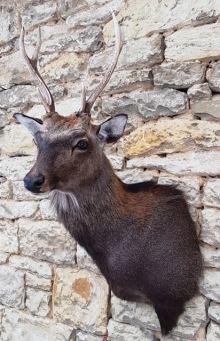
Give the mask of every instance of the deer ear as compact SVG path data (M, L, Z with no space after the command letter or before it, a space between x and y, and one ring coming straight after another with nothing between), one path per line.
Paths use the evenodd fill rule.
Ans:
M101 140L107 142L105 143L109 143L116 142L123 134L127 121L128 118L126 114L119 114L101 124L98 131L97 130L97 134L100 139Z
M32 135L34 135L41 129L42 121L39 119L32 118L28 116L21 114L20 114L17 113L12 116L19 121Z

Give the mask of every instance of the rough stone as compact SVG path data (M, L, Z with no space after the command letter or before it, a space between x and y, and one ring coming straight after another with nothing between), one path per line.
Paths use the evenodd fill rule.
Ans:
M0 200L0 218L14 219L24 217L32 217L37 211L38 207L38 203L36 202L27 202L25 201L21 202L17 202L4 200Z
M220 56L220 50L219 43L217 38L220 33L220 23L215 23L196 27L190 27L177 31L170 35L165 39L166 48L165 53L165 57L167 60L178 61L205 60L218 59Z
M53 1L50 1L46 2L42 3L44 4L40 4L29 6L25 8L24 9L21 14L22 20L23 25L26 30L28 30L38 25L52 21L57 18L57 13L56 15L57 8L57 4Z
M66 19L66 23L69 28L74 28L78 26L79 25L85 26L92 25L99 25L105 23L110 20L112 16L111 11L112 9L115 14L124 6L125 2L124 0L118 0L117 2L113 1L111 1L97 8L93 7L86 10L75 13L71 15Z
M7 113L4 111L0 109L0 128L1 128L5 127L8 123Z
M16 268L29 271L32 273L36 274L41 277L49 279L52 279L52 264L34 259L29 257L17 255L12 255L9 259L9 265Z
M115 170L121 170L123 168L124 162L124 158L120 156L114 155L107 155L108 158L110 162Z
M19 201L28 200L40 200L45 198L49 195L47 193L37 194L33 194L24 187L24 182L22 181L13 181L12 185L13 187L13 199Z
M208 298L217 302L220 302L220 271L213 269L205 269L200 281L199 285L200 291L202 294Z
M119 323L110 318L108 325L108 332L109 340L113 341L135 341L139 340L152 341L154 340L153 332L146 330L143 331L139 328L138 327L127 324L125 324Z
M211 100L212 97L212 93L208 84L209 83L204 83L202 84L196 84L190 87L187 92L189 98L194 100L195 101L207 100Z
M0 248L1 252L14 253L18 253L18 227L17 223L10 221L0 220Z
M100 336L97 336L93 335L84 333L80 331L79 330L76 334L76 341L100 341Z
M124 182L128 184L154 180L156 181L159 175L157 171L144 171L137 169L133 169L131 170L126 170L118 172L116 172L117 176Z
M0 159L1 165L0 172L0 176L6 177L9 180L23 180L24 176L29 172L33 165L35 160L35 158L31 157L15 157L13 158L5 159Z
M200 206L201 204L200 191L200 180L199 178L194 176L186 177L180 177L182 178L171 176L160 176L158 180L158 184L163 185L172 185L181 190L182 190L188 203L191 205L196 206Z
M129 2L123 7L118 16L118 20L123 19L123 28L125 36L127 40L139 38L153 33L154 32L161 32L173 29L179 29L182 27L193 24L194 25L200 25L213 22L220 13L218 5L215 0L207 0L205 3L199 0L192 1L188 0L181 2L177 0L172 1L166 0L161 2L152 0L148 0L147 2L138 3L134 0L129 0ZM113 25L112 21L106 25L104 30L106 38L106 40L111 38L113 34Z
M169 87L179 89L184 89L188 88L194 84L201 83L205 81L205 76L206 66L198 62L189 62L181 63L171 62L166 64L157 65L152 68L153 72L154 80L154 85L157 86Z
M83 247L81 247L78 243L77 245L77 251L76 255L77 259L77 264L80 268L95 272L95 273L100 274L100 271L92 259Z
M20 250L21 254L44 260L58 264L75 264L76 244L74 240L60 223L53 221L29 221L25 219L19 219L18 223L19 225L19 232Z
M2 45L19 36L21 27L20 20L18 12L14 11L8 11L8 9L5 9L5 12L2 8L0 15L1 28L0 33L0 45Z
M102 110L105 114L120 113L125 113L129 115L137 114L142 115L145 119L158 118L162 116L174 116L186 112L188 108L188 103L186 94L173 89L166 88L158 91L152 91L137 93L132 93L122 97L118 99L116 98L103 98L102 103Z
M1 265L0 268L0 303L7 306L13 307L19 309L24 309L25 290L24 285L24 274L22 271L16 270L7 265Z
M211 317L211 319L219 324L220 324L220 304L219 304L215 302L211 302L209 307L208 310L208 315L210 319Z
M212 179L211 177L207 183L204 188L204 197L203 201L204 205L208 206L220 208L220 179Z
M27 272L25 278L26 286L30 287L44 290L49 291L51 290L51 280L46 278L40 277L34 274Z
M88 2L91 2L89 1L83 0L79 1L75 0L61 0L60 5L60 9L61 17L65 19L71 15L75 14L76 13L82 9L84 9L87 4L88 6Z
M122 70L130 68L136 69L137 67L141 69L150 67L154 65L163 61L163 47L162 36L158 34L155 34L149 37L142 38L136 41L132 41L132 43L124 46L120 55L117 65L117 70ZM93 73L99 73L105 71L107 67L111 62L113 58L113 52L114 48L111 47L106 49L102 52L95 54L90 58L89 63L89 71ZM134 50L136 52L134 55Z
M5 198L7 199L11 198L11 194L10 185L9 181L6 181L2 182L1 179L3 178L0 178L0 196L1 198Z
M211 247L202 247L201 249L203 257L204 265L206 267L216 268L220 268L220 250L209 248Z
M1 91L0 94L0 108L2 109L6 109L14 107L17 108L19 107L20 111L26 108L32 103L39 103L39 99L37 95L37 90L35 86L27 85L17 85L7 90Z
M40 210L42 218L48 220L57 220L57 215L55 210L54 207L51 206L51 203L49 199L45 199L40 201Z
M27 288L26 291L26 307L28 308L31 313L31 314L39 316L46 317L50 311L49 303L51 298L51 293L46 292L41 290L31 288Z
M219 324L216 323L212 321L211 322L208 327L207 332L207 341L219 341L220 337L220 328Z
M106 332L107 319L108 297L108 286L104 278L86 270L82 270L69 268L63 269L56 269L56 272L54 282L54 294L53 292L54 304L53 310L55 320L58 322L64 323L80 329L89 333L94 333L102 336Z
M74 337L72 328L68 326L61 324L54 323L52 320L39 317L34 317L22 312L18 311L14 309L6 309L4 314L2 323L3 325L2 333L2 337L4 341L15 341L19 340L26 341L34 341L38 340L51 341L70 341L72 337Z
M220 75L220 62L215 62L217 63L213 63L212 66L210 74L209 79L208 78L210 88L214 91L219 92L220 92L220 79L219 81Z
M202 211L202 218L203 218L201 231L200 238L203 241L211 245L216 247L220 247L220 210L213 208L207 208Z
M0 253L0 264L5 264L7 261L9 257L9 254L1 252Z
M205 175L216 176L220 175L220 156L218 151L203 151L194 151L186 153L180 153L172 155L168 155L166 158L157 156L153 156L140 158L134 158L127 161L127 168L145 168L149 170L154 169L162 170L169 173L180 176L187 175L192 175L190 174L205 176Z
M3 131L3 135L0 138L0 142L1 148L4 153L9 156L31 155L36 155L36 147L33 141L33 138L29 131L20 124L13 124L15 125L6 126Z
M214 118L219 119L220 117L220 113L219 109L220 105L220 100L214 99L212 100L208 100L195 102L193 106L193 113L197 116L210 120Z

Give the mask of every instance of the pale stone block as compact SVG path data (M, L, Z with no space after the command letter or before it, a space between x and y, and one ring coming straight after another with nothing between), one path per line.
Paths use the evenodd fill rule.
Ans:
M40 101L37 93L37 89L35 86L29 85L18 85L13 87L6 90L0 92L0 109L19 108L19 110L22 110L28 107L30 104L35 103L39 104Z
M57 12L56 14L57 8L57 4L52 1L44 1L44 3L35 5L28 6L24 8L21 14L23 26L27 31L35 26L51 21L57 18Z
M77 245L77 251L76 255L77 259L77 264L80 268L95 272L95 273L100 274L100 271L96 265L93 260L86 251L85 249L78 244Z
M57 215L55 209L51 204L50 200L49 199L45 199L40 201L40 209L42 218L48 220L55 220L57 219Z
M102 336L105 333L107 324L108 296L108 286L104 278L86 270L80 270L77 268L66 268L64 269L56 269L56 272L54 282L54 286L53 301L54 305L53 309L54 313L54 317L56 321L73 326L73 327L89 333L94 333Z
M219 43L217 38L220 33L220 23L214 23L212 24L194 27L190 27L177 31L170 35L165 39L166 48L165 53L165 57L167 60L178 61L204 60L218 59L220 55L220 50Z
M123 168L124 162L124 158L120 156L114 155L109 155L111 154L107 155L108 158L110 162L115 170L121 170Z
M23 312L18 311L14 309L5 309L5 314L4 312L2 323L4 327L2 331L2 337L4 341L16 341L20 340L25 341L62 341L69 341L73 338L75 333L73 330L73 328L63 324L55 323L50 319L43 318L35 316L35 317L29 315Z
M212 100L208 100L198 101L194 103L193 108L193 112L195 115L208 120L213 120L213 118L219 119L220 117L219 106L220 108L220 100L214 99Z
M203 218L201 230L200 239L205 242L216 247L220 247L220 210L213 208L207 208L209 209L204 209L202 212L202 218Z
M0 218L14 219L24 217L31 217L37 212L38 208L38 203L36 202L24 202L26 201L20 202L8 201L4 200L0 200Z
M99 336L97 336L89 334L84 333L80 331L79 330L76 334L76 341L102 341L102 338Z
M19 219L18 223L19 225L19 232L20 250L21 254L59 264L75 264L76 244L75 240L71 237L68 231L59 223L55 221L32 221L24 219Z
M16 223L9 221L0 220L0 248L1 252L12 253L18 253L19 249L18 248L18 227L17 223Z
M46 317L50 311L49 303L51 298L52 294L41 290L31 288L27 288L26 291L26 306L33 315L37 315L42 317Z
M208 83L205 83L201 84L196 84L192 86L188 89L187 93L190 99L194 99L192 100L197 101L211 100L212 96L212 92L211 91Z
M137 169L129 169L127 170L116 172L117 176L124 182L128 184L141 182L154 180L156 181L159 176L159 173L156 171L144 171Z
M220 179L209 179L209 180L205 186L204 189L204 201L203 199L204 205L208 206L220 208Z
M185 175L199 175L203 176L207 175L214 176L218 176L220 173L220 155L218 151L193 151L186 153L180 153L173 155L168 155L165 159L158 156L154 156L138 158L134 158L127 161L127 168L145 168L149 170L155 169L171 173L172 174L180 176Z
M0 302L4 305L12 307L19 309L24 309L25 290L24 283L24 272L17 270L16 270L11 267L7 265L1 265L0 268Z
M207 332L207 341L219 341L220 339L220 325L212 321L211 322L208 327Z
M25 280L26 286L30 287L44 290L49 291L51 290L51 280L46 278L40 277L34 274L27 272L25 278Z
M220 79L219 81L220 73L220 63L219 61L217 62L212 64L212 66L210 74L209 79L208 78L210 88L214 91L220 92Z
M211 248L206 246L207 247L201 247L201 251L203 256L204 266L207 267L216 268L220 268L220 250L219 250L215 248Z
M23 180L24 176L29 172L33 165L35 161L35 157L15 157L13 158L8 158L0 159L1 165L0 172L0 176L4 176L5 177L9 180Z
M0 109L0 128L2 128L8 124L8 122L7 113L4 111Z
M9 254L1 252L0 253L0 264L5 264L7 261L9 257Z
M205 269L200 281L199 285L200 291L203 295L210 299L220 303L220 273L218 270L212 269Z
M152 341L154 340L154 336L152 331L145 330L141 330L141 329L137 327L132 325L119 323L115 321L112 319L110 319L108 325L108 330L109 340L112 341L142 341L140 340L148 341Z
M40 261L29 257L17 255L12 255L9 259L9 265L16 268L29 271L41 277L43 277L48 279L52 279L52 275L53 265L46 262Z
M219 304L215 302L211 302L209 307L208 310L208 314L209 318L210 318L217 323L220 324L220 304Z
M0 196L1 198L5 198L7 199L11 198L10 184L8 180L7 182L5 178L0 178Z
M6 8L2 7L2 9L0 15L1 28L0 33L0 41L1 45L2 45L15 38L16 37L18 37L20 33L21 25L19 15L20 14L16 11L10 11Z

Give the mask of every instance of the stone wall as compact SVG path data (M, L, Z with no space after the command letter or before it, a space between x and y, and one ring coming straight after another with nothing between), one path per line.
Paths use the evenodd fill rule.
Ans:
M36 158L36 148L29 133L12 118L13 113L21 112L33 117L40 117L45 113L20 54L18 40L22 23L29 34L25 38L28 53L32 52L36 36L36 26L41 25L42 43L40 61L41 72L55 98L57 111L65 116L80 108L81 80L85 81L87 93L94 87L109 63L114 41L114 33L110 10L113 9L124 30L125 44L119 60L118 67L100 99L96 103L92 112L94 120L101 121L117 113L127 113L129 117L126 134L116 145L105 149L119 177L128 183L154 179L160 184L174 184L184 191L193 217L197 224L205 266L204 274L200 282L200 293L188 305L177 326L166 340L173 341L220 341L220 335L220 95L220 0L149 0L145 1L125 0L2 0L0 4L0 66L0 146L1 152L0 183L0 301L1 341L100 341L108 328L109 341L152 341L160 337L158 320L153 309L149 306L120 300L111 293L104 279L84 250L71 239L63 227L57 222L55 213L51 210L47 195L35 196L24 189L22 180Z

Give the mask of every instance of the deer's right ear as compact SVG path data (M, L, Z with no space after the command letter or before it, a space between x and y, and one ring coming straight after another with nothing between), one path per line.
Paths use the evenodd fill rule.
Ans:
M99 135L100 140L107 142L105 143L110 143L115 142L123 135L125 127L127 122L128 116L125 114L118 114L101 124L98 131L97 132L98 137Z
M43 123L40 119L32 118L28 116L21 114L20 114L17 113L12 116L19 121L32 135L35 135L41 128L42 123Z

